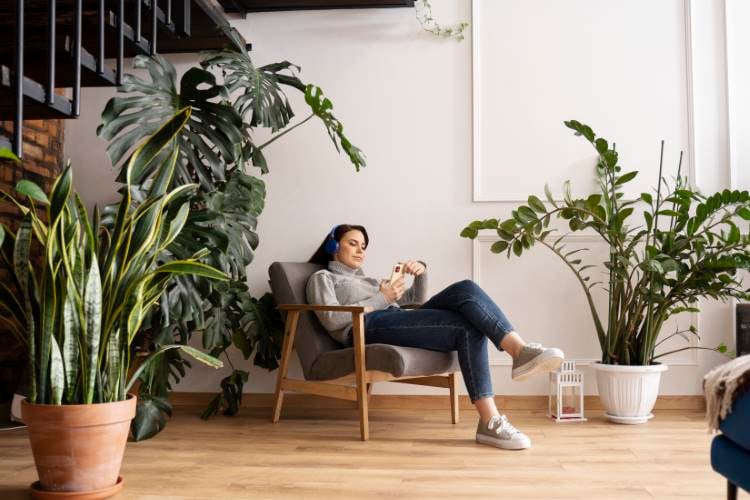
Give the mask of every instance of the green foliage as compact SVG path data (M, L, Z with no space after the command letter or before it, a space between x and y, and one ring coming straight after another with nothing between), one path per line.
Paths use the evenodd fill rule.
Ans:
M28 181L19 182L16 190L21 198L3 193L5 197L22 209L24 216L17 232L3 227L0 258L12 272L12 282L3 286L0 295L1 318L28 348L31 383L30 402L45 404L88 404L124 400L132 382L167 349L179 348L191 356L212 366L222 366L218 360L187 346L168 346L146 358L129 382L127 378L131 365L132 343L144 317L158 302L174 275L199 275L212 280L227 280L226 275L200 262L193 256L163 264L158 261L161 253L179 235L185 221L186 202L182 194L196 189L193 184L168 190L177 156L173 155L175 136L190 117L190 108L177 113L134 151L124 169L125 184L113 224L108 227L102 224L96 210L93 220L72 187L73 175L69 164L55 181L48 199L38 186ZM138 204L131 197L131 178L144 171L154 171L155 179L147 196ZM34 202L44 205L43 214L39 212ZM40 259L31 258L38 252Z
M281 345L281 319L270 294L258 300L250 296L246 282L246 269L252 262L259 242L257 223L265 204L266 190L264 181L246 171L251 164L264 173L268 172L264 149L294 128L316 117L321 119L335 147L345 152L357 170L366 165L364 155L345 137L343 124L332 114L333 106L319 88L304 83L297 77L298 67L287 61L256 67L236 30L225 25L224 31L236 44L232 49L203 53L200 67L190 68L179 81L172 65L163 58L136 57L135 67L146 71L147 77L126 76L119 96L110 100L103 112L98 134L109 141L108 152L115 165L123 165L132 142L154 130L164 119L183 107L192 109L191 117L176 135L178 156L170 187L197 184L186 199L189 205L183 230L161 253L160 261L167 262L193 256L228 275L231 281L218 282L193 275L181 275L170 281L163 300L143 318L137 341L151 351L172 343L186 344L194 333L200 333L204 348L217 357L234 344L248 360L255 350L254 363L270 370L277 368ZM134 434L150 436L168 416L166 400L171 380L175 382L183 375L185 365L177 353L169 357L170 371L162 360L159 370L144 371L141 375L141 396L155 400L134 423ZM294 113L284 89L303 92L311 114L293 125ZM143 169L134 181L134 199L140 202L147 196L156 177L156 171ZM277 134L263 144L256 144L253 138L258 128L265 128ZM103 217L106 224L114 224L115 216L112 210L106 210ZM222 389L224 395L233 397L239 393ZM239 398L231 406L239 406Z
M462 230L461 237L476 238L481 229L494 229L500 238L491 247L491 252L519 256L538 243L559 256L576 277L586 296L602 352L602 363L633 365L651 364L657 358L689 347L655 355L655 349L670 337L679 336L687 340L699 334L694 325L684 331L677 331L659 339L665 321L676 314L697 311L698 300L705 297L724 300L732 297L743 300L750 299L750 288L744 290L737 271L750 269L750 236L740 230L737 222L750 220L750 194L746 191L726 190L707 196L692 188L679 169L671 187L662 175L661 165L656 193L643 193L636 200L625 200L621 188L636 177L637 171L624 172L618 163L618 154L606 139L597 137L589 126L574 120L565 123L576 135L584 137L598 153L596 172L599 191L585 198L572 199L569 182L564 183L562 201L555 200L549 188L545 186L546 203L534 196L529 196L528 203L512 211L512 217L501 222L496 219L472 222ZM593 232L608 244L611 256L603 264L608 278L606 282L592 281L594 270L602 270L599 266L585 263L577 254L589 249L566 250L566 235L579 231ZM609 297L605 328L601 312L594 306L591 291L597 285L604 285ZM561 235L559 229L549 227L553 217L566 223L570 231ZM632 225L629 218L643 207L643 225ZM726 346L721 345L709 350L726 353Z

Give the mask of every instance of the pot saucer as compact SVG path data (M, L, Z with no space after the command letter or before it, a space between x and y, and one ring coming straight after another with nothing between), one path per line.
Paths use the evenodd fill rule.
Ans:
M624 424L638 424L645 423L649 420L654 417L653 412L645 416L632 417L622 416L617 416L606 413L605 412L605 416L611 421L615 423Z
M70 500L99 500L109 498L117 494L122 490L124 481L122 476L118 476L117 481L114 485L101 489L89 491L54 491L42 490L39 480L31 484L31 498L41 500L67 499Z

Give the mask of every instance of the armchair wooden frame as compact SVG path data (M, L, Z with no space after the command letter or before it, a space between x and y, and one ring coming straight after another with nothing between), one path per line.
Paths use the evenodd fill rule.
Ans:
M456 425L459 421L458 384L457 372L417 377L396 377L389 373L376 370L367 370L366 365L364 332L365 334L364 319L365 308L358 306L336 306L301 304L280 304L277 309L287 312L282 352L275 393L275 401L272 420L275 423L279 421L285 390L312 394L357 402L359 412L361 440L365 441L369 439L369 417L368 404L373 383L383 381L387 381L448 388L450 396L451 422ZM304 311L323 311L348 312L352 314L352 331L354 350L355 373L340 378L323 381L311 381L286 378L293 347L299 316Z

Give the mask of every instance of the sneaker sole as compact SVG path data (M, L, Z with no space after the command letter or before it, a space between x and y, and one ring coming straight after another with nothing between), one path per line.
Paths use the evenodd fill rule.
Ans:
M512 380L517 381L521 381L531 377L541 372L548 372L556 369L560 367L564 359L564 354L560 349L550 348L522 367L516 368L512 370Z
M505 442L498 440L480 434L476 434L476 441L481 444L489 445L500 449L511 450L521 450L530 448L532 444L520 443L511 443Z

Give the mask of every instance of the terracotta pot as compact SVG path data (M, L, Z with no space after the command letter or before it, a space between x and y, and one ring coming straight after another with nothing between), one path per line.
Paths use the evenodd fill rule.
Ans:
M41 486L44 490L60 492L84 492L111 487L117 483L131 422L135 415L137 398L131 394L124 401L85 405L47 405L22 402L22 418L28 429L33 454Z

